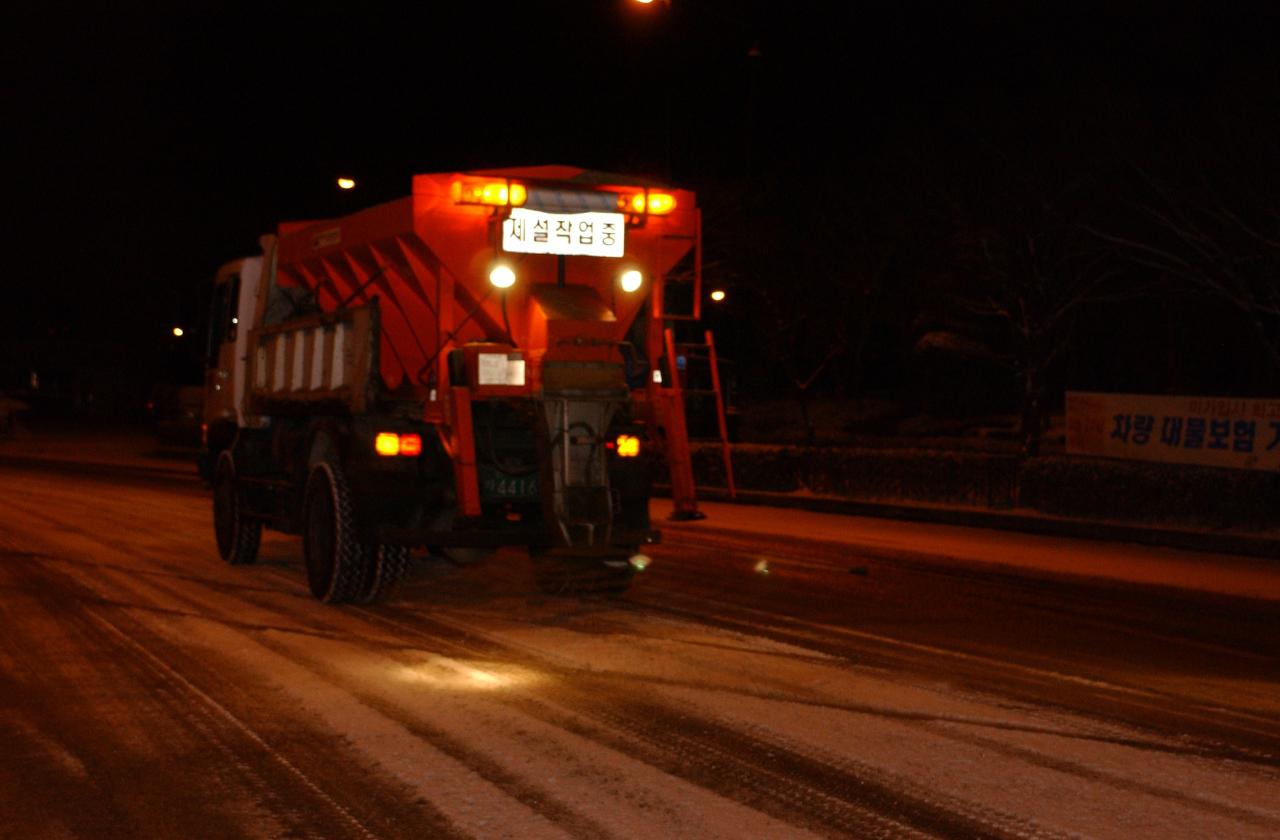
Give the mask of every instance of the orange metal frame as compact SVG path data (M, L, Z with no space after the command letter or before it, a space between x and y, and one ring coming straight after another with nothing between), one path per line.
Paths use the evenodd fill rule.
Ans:
M659 420L663 427L667 450L667 456L674 507L673 518L693 518L699 516L685 413L684 395L677 368L673 330L667 327L664 331L664 340L670 376L670 386L661 390Z

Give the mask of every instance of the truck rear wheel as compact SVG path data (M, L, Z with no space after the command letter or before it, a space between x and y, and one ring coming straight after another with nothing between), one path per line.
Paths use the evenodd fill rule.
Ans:
M588 557L560 554L553 550L530 548L536 586L544 593L550 595L583 596L615 596L624 593L629 586L635 570L629 561L630 555L620 553L596 557Z
M243 490L238 483L234 461L230 451L223 451L219 457L213 478L213 509L215 536L219 553L223 560L232 565L246 565L256 562L261 538L262 522L246 515Z
M393 592L406 572L409 562L409 549L404 546L383 544L377 547L365 590L359 600L363 603L375 603L385 600Z
M342 470L337 464L321 461L312 468L308 479L304 501L304 554L309 586L313 596L325 603L344 603L362 598L368 591L371 568L374 562L370 548L359 540L349 488Z

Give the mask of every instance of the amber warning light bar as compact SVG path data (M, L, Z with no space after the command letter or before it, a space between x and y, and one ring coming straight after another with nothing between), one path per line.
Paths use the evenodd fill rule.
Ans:
M674 194L658 191L622 192L610 201L608 192L561 190L534 187L535 199L531 200L530 189L523 184L502 180L476 179L458 179L451 184L451 197L456 204L521 207L528 204L549 210L572 210L576 212L611 209L615 205L618 212L629 214L668 215L678 207Z
M527 201L527 190L524 185L505 181L459 180L454 182L451 187L451 194L455 203L464 204L499 206L521 206Z
M618 196L618 206L621 211L635 214L666 215L676 209L676 200L674 196L668 193L658 192L646 192L633 194L626 194Z

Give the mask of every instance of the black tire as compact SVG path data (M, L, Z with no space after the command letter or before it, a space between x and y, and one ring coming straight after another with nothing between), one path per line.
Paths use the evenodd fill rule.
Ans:
M213 480L213 512L215 536L219 553L223 560L232 565L248 565L256 562L261 538L262 524L260 520L248 516L244 502L244 493L238 482L233 458L229 451L223 451L219 457Z
M376 552L369 577L366 583L365 591L359 599L361 603L374 603L386 600L395 590L407 570L410 559L409 549L404 546L380 545Z
M313 467L308 480L304 499L303 532L304 555L309 587L314 597L323 602L333 604L349 602L360 598L366 592L373 559L371 550L359 540L350 493L344 474L338 465L321 461Z
M623 594L629 587L636 571L629 561L630 554L615 554L593 557L586 557L560 554L554 551L531 548L530 553L536 586L545 594L563 596L611 597Z

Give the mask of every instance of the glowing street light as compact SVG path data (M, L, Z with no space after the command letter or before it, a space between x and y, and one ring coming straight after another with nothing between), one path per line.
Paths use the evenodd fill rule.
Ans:
M354 179L347 177L339 177L337 180L337 186L343 190L350 190L355 188L356 184Z
M176 337L182 337L184 334L184 330L179 326L174 326L172 329L172 334Z
M721 289L716 289L711 291L709 296L711 300L718 303L724 301L726 297L726 292Z

